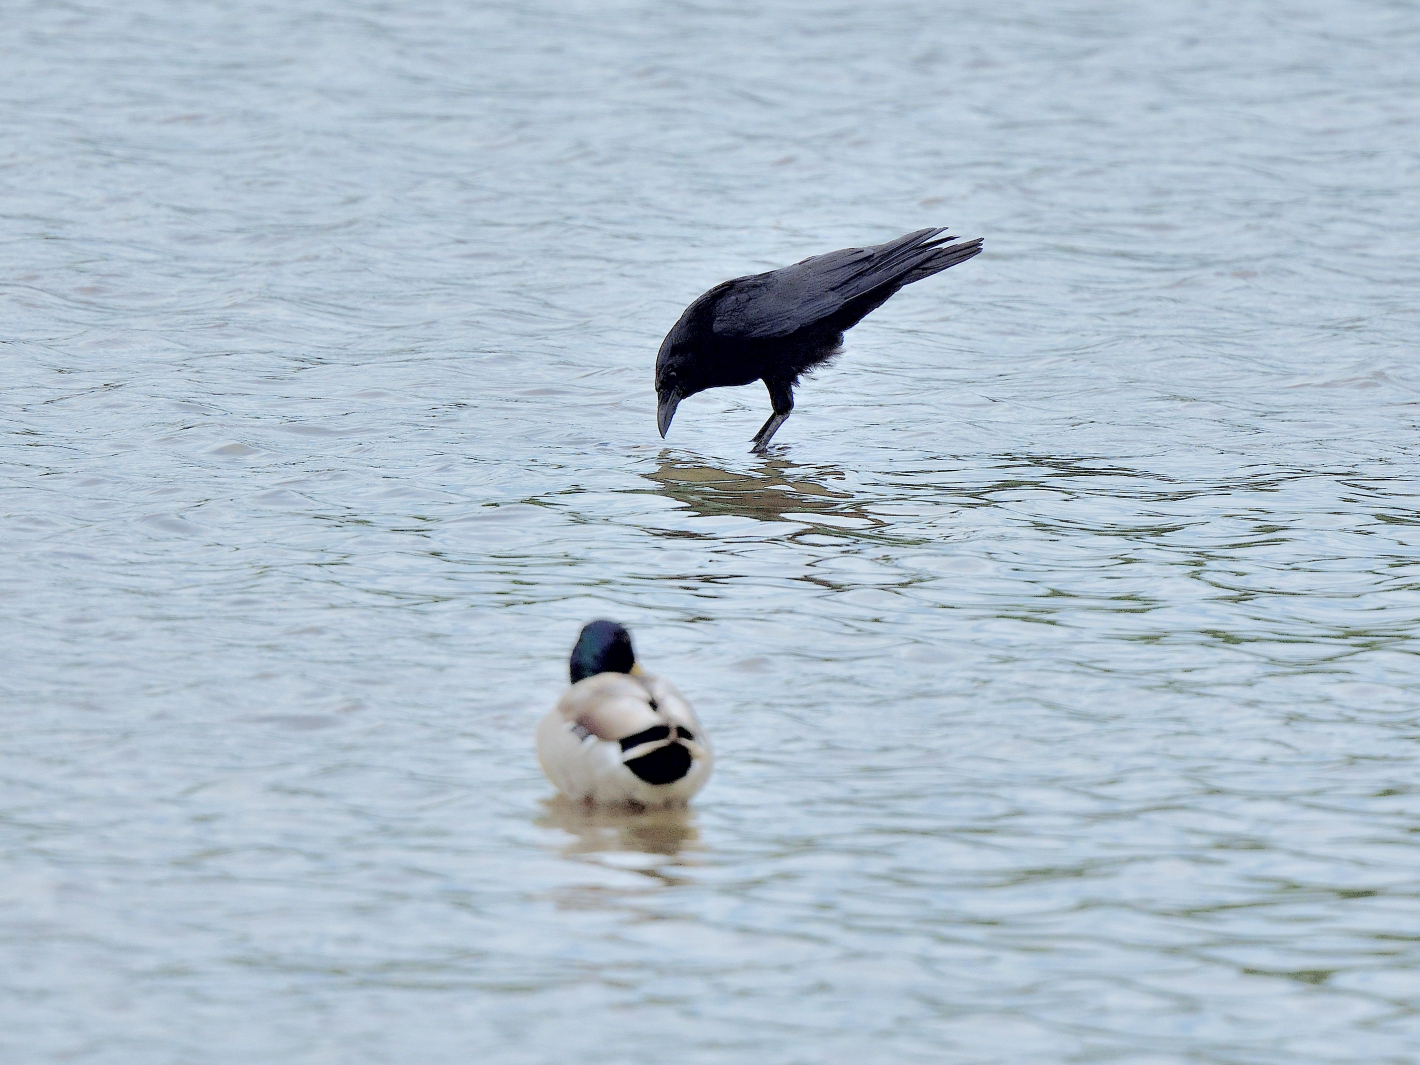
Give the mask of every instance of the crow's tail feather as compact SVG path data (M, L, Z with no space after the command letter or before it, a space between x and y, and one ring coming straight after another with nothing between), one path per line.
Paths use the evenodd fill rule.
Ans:
M946 242L957 238L948 236L925 246L934 249L931 255L918 261L912 268L902 275L899 284L904 285L911 284L968 260L982 251L982 237L958 244L947 245Z

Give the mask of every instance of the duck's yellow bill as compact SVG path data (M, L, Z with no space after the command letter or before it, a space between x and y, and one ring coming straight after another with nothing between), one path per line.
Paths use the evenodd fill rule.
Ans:
M639 663L634 663L630 671L630 675L637 676L644 676L645 672L642 668Z

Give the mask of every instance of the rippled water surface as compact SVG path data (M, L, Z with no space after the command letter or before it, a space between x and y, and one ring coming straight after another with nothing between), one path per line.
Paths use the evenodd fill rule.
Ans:
M1413 3L1110 4L165 3L13 6L0 23L0 293L3 373L0 821L0 1057L18 1062L1350 1063L1409 1063L1420 1050L1420 479L1419 475L1420 11ZM761 387L711 392L684 403L667 442L656 435L650 370L660 338L687 302L718 280L937 223L986 240L986 255L905 291L853 332L840 362L809 381L769 457L745 454L769 404ZM565 685L565 656L581 623L605 614L632 626L642 659L695 701L722 761L689 813L596 817L554 804L532 754L532 725Z

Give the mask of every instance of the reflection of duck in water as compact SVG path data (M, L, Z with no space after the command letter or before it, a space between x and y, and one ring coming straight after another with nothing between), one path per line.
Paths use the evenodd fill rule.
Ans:
M640 807L683 805L705 784L711 770L714 754L693 709L665 679L644 674L635 661L629 633L619 624L601 619L584 626L570 658L571 687L537 726L537 755L547 778L567 797L594 804L627 804Z
M698 849L699 834L694 822L695 813L687 805L642 809L629 806L592 805L570 801L560 795L544 801L543 813L535 822L542 827L560 829L572 838L561 845L560 852L569 857L605 853L624 852L677 857L684 851ZM653 866L636 870L658 879L666 879L673 875L663 866Z

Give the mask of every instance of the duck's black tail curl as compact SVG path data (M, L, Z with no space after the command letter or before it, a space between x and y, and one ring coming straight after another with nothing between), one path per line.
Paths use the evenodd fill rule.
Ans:
M673 783L683 778L688 773L693 761L690 751L681 743L674 742L623 763L639 778L651 785L664 785Z

